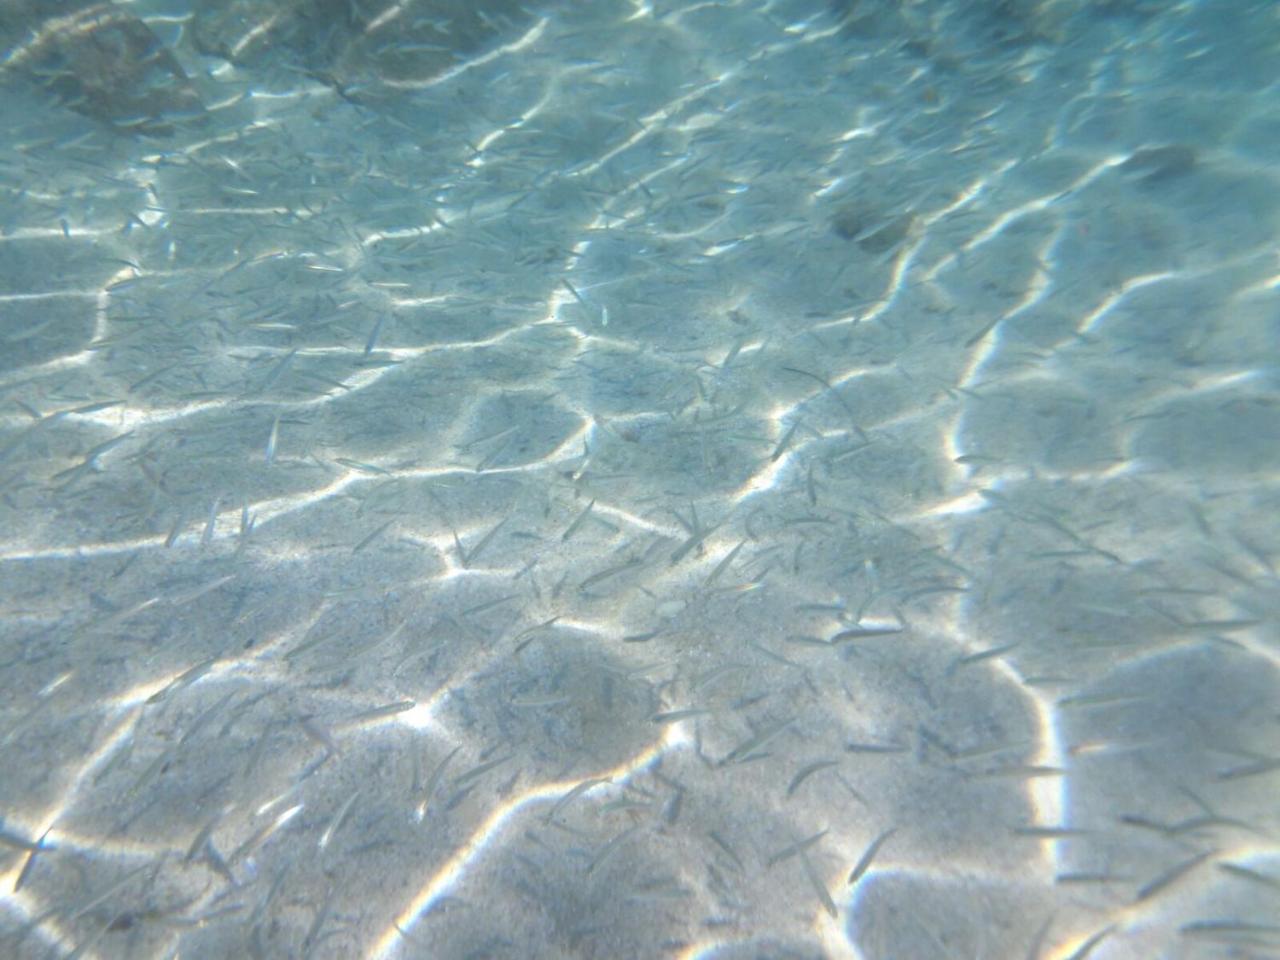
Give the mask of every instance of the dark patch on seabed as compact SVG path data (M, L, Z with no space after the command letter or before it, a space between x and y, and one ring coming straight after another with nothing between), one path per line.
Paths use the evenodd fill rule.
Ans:
M376 99L399 85L429 81L529 22L533 15L528 7L511 0L377 0L359 3L343 0L194 0L180 42L196 53L273 71L286 70L324 82L347 98ZM174 121L205 117L201 97L172 52L138 16L133 6L93 0L8 0L0 13L0 50L6 51L3 70L38 84L66 107L115 125L154 134L171 133Z

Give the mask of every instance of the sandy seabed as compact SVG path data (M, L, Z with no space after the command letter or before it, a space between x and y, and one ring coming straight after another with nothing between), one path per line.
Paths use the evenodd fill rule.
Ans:
M110 36L162 52L120 74L63 19L11 14L0 119L0 954L6 957L269 958L1172 958L1280 956L1280 383L1280 15L1272 3L1079 3L571 2L530 6L366 2L364 17L317 24L302 0L262 6L137 0Z

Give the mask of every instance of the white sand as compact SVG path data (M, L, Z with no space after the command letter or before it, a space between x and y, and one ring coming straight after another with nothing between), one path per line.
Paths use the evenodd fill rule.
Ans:
M115 132L14 81L0 103L0 953L8 957L259 957L926 958L1223 956L1231 943L1275 954L1279 812L1280 302L1280 20L1270 3L1202 3L1014 4L1003 19L966 3L859 3L843 25L824 2L565 3L503 28L446 78L390 78L350 54L342 97L282 55L235 67L200 55L177 3L129 4L172 49L210 112L207 124L148 139Z

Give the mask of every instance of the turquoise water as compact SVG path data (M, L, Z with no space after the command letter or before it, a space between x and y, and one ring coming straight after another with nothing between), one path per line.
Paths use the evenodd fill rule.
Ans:
M192 958L1179 958L1279 956L1280 608L1280 244L1280 9L1268 2L598 2L538 4L303 0L11 0L0 13L0 957Z

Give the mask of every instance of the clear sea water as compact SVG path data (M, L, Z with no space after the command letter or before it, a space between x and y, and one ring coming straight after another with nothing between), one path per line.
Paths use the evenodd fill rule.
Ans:
M0 9L0 958L858 958L1264 958L1280 951L1280 5L1231 0L740 0L736 2L421 0L7 0Z

